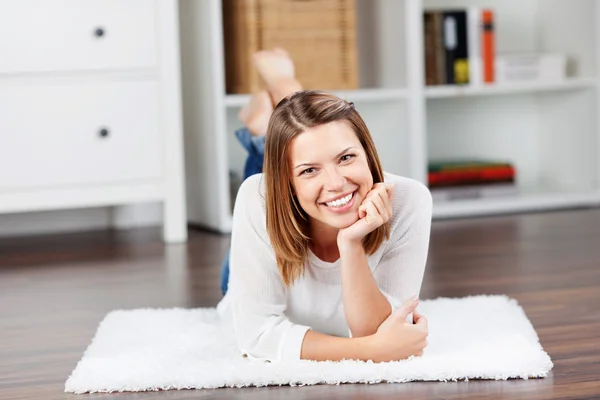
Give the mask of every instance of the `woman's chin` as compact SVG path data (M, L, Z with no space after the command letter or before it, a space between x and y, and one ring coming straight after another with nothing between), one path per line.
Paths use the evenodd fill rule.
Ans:
M335 229L343 229L348 227L352 225L359 220L358 215L358 211L350 213L350 212L345 215L316 215L312 217L313 223L321 224Z
M350 216L351 215L347 216L343 217L345 218L339 217L341 218L334 218L329 221L329 225L338 229L342 229L347 228L352 225L359 220L358 215Z

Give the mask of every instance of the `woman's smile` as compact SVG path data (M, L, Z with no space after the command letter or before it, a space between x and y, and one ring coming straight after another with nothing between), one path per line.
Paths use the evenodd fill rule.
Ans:
M319 204L322 206L329 212L338 213L344 213L352 209L353 209L354 205L356 201L358 190L351 193L337 198L333 200L321 203Z

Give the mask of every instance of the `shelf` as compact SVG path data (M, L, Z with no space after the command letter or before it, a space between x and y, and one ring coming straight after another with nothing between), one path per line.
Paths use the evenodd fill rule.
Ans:
M341 98L349 101L358 102L368 102L373 103L387 101L402 100L408 98L408 91L405 89L399 88L401 89L366 89L350 90L332 91L330 92ZM250 94L231 94L225 96L225 105L232 108L237 107L241 107L248 103L250 98Z
M468 96L485 96L505 94L515 94L540 92L561 91L584 88L595 88L598 82L596 78L572 78L559 82L524 83L488 85L484 85L473 87L467 85L463 86L452 85L430 86L425 88L425 96L429 99L452 98Z
M559 82L525 83L512 84L482 85L477 87L452 85L430 86L424 89L426 98L431 99L452 98L470 96L489 96L505 94L514 94L559 91L564 91L585 88L595 88L599 81L595 78L572 78ZM368 102L372 103L389 101L402 100L409 97L409 93L407 89L385 89L363 89L343 91L332 91L332 93L339 97L350 101L359 102ZM248 103L250 98L250 94L230 94L225 96L225 105L230 108L241 107Z
M590 207L600 205L600 192L588 192L570 193L552 192L539 190L524 193L516 196L508 196L492 198L465 200L459 200L443 202L434 202L433 213L433 218L442 218L476 216L510 213L517 212L540 211L555 209L579 207Z

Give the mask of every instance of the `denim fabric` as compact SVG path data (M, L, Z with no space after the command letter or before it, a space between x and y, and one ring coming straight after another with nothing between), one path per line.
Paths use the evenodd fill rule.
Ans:
M227 291L228 287L229 269L229 251L228 251L222 263L221 270L221 290L223 295L225 295Z
M242 145L248 152L248 156L244 168L244 180L250 176L262 172L264 157L265 136L255 136L246 128L241 128L234 133ZM224 296L228 288L229 268L229 250L222 263L221 272L221 290Z
M235 134L242 146L247 150L248 154L244 170L244 180L250 176L262 172L264 160L264 156L265 136L255 136L246 128L241 128L235 132Z

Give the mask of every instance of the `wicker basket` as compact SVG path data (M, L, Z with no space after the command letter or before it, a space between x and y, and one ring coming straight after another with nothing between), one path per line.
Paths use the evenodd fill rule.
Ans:
M226 85L228 93L252 93L263 87L263 83L252 66L252 55L259 50L281 47L287 50L295 63L297 78L306 89L340 90L358 88L356 43L355 0L223 0L223 11L226 71Z

